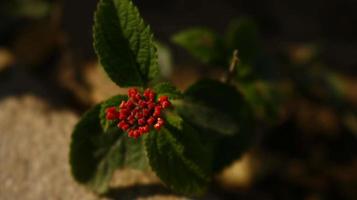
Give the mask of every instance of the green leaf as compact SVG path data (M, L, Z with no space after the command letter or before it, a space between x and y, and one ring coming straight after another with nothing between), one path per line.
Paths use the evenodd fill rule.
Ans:
M215 131L222 134L227 135L232 135L239 131L239 127L237 123L236 124L235 118L231 116L227 113L215 108L203 104L202 102L194 101L186 99L181 105L177 107L178 110L186 119L190 119L191 122L205 129Z
M239 126L236 119L239 117L240 107L242 103L242 97L233 86L226 85L217 81L209 80L202 80L191 86L184 94L184 101L176 107L181 115L188 119L193 123L203 128L218 132L224 135L232 135L239 131Z
M204 63L208 64L217 65L221 65L225 67L228 63L225 53L224 43L222 39L217 35L213 32L207 29L203 28L192 28L175 34L172 38L172 41L185 49L197 59Z
M165 115L165 119L169 122L170 126L172 126L180 130L182 129L183 120L177 113L173 112L166 112Z
M99 121L99 117L100 105L97 105L86 113L80 120L73 131L70 152L70 161L72 174L77 181L88 186L89 188L98 193L102 193L106 191L110 180L115 169L123 164L123 160L120 155L122 144L122 140L119 140L120 134L104 134Z
M267 122L275 122L278 118L278 114L281 101L282 101L281 96L276 89L277 87L275 84L264 81L259 80L251 82L244 82L246 83L241 82L238 87L242 92L250 105L253 109L257 118L261 119Z
M112 133L117 131L118 130L117 125L119 121L117 120L107 120L106 117L106 112L107 108L115 106L118 107L122 101L125 101L129 98L125 95L118 95L113 97L112 97L101 104L100 113L100 121L103 129L105 133Z
M72 175L78 182L85 185L98 194L106 192L109 186L109 183L115 170L119 168L128 167L136 169L148 169L148 163L142 138L136 140L128 137L118 129L110 134L105 134L100 123L99 117L100 113L101 105L98 105L86 112L80 120L73 131L70 152L70 160Z
M167 119L167 125L158 132L150 132L145 140L145 144L149 160L151 167L165 184L177 192L189 195L199 195L203 193L207 186L211 172L212 160L210 149L202 143L197 132L189 124L185 122L178 116L172 116Z
M181 92L173 85L170 83L165 82L155 85L154 90L158 95L159 96L165 95L169 97L171 99L169 100L178 99L182 97L182 96Z
M123 87L132 86L143 86L147 85L149 81L157 77L159 71L156 50L150 28L143 22L137 9L130 0L100 0L95 16L94 35L94 46L100 62L111 79L118 85Z
M216 144L214 170L216 172L220 170L240 157L249 147L255 134L254 127L253 113L250 107L240 93L234 87L217 81L209 80L201 80L192 86L186 91L184 100L180 106L176 107L181 116L203 132L207 138L210 137Z
M160 42L156 41L155 43L157 48L158 60L159 65L161 73L164 76L162 77L168 78L172 75L173 69L173 58L172 53L169 47L166 45Z
M141 170L148 170L150 169L145 147L144 143L144 139L142 137L140 138L135 139L125 136L123 138L125 146L125 158L123 167L127 167L129 168Z

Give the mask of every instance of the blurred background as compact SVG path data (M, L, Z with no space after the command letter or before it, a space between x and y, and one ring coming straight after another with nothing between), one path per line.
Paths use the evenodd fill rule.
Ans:
M151 27L159 44L159 57L164 76L182 90L202 77L216 77L227 69L203 62L170 39L179 32L194 27L210 29L223 37L234 21L248 20L254 31L242 36L243 46L237 49L244 55L244 47L258 46L263 55L251 62L249 68L256 78L248 83L253 89L242 88L243 92L252 100L259 123L257 127L259 136L250 150L243 157L217 176L208 193L203 199L304 199L308 200L339 199L357 199L357 18L357 1L347 0L284 1L199 0L173 0L169 1L151 0L144 1L134 0L147 24ZM68 152L71 131L82 113L91 106L113 95L127 91L114 85L107 77L99 66L92 46L92 33L93 15L97 0L76 1L66 0L0 0L0 199L181 199L185 198L164 189L154 175L129 170L116 174L112 184L115 189L103 197L97 197L76 184L71 177L68 164ZM251 34L255 38L253 42L245 45L244 41L252 41Z

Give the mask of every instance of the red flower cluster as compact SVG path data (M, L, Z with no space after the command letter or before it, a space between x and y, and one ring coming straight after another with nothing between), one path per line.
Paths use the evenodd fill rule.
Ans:
M171 102L169 101L167 96L160 96L157 103L155 100L156 94L150 89L146 89L142 96L137 89L131 88L128 92L129 99L126 101L122 101L119 107L119 111L117 111L117 107L113 107L107 108L106 112L106 116L107 120L112 120L119 119L118 128L128 132L128 136L136 138L144 134L149 132L152 125L158 131L164 125L165 121L161 116L162 110L167 108L171 106Z

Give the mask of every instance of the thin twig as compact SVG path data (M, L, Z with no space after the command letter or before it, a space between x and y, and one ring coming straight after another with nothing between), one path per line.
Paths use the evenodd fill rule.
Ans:
M229 68L229 69L224 79L225 84L226 83L230 83L233 77L235 76L236 72L236 68L239 63L238 50L234 50L233 54Z

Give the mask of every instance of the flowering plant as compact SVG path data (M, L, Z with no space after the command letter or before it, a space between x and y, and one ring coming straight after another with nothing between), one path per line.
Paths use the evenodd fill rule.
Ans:
M189 195L202 195L215 174L239 157L248 147L254 135L254 123L250 107L237 88L227 80L223 81L213 80L200 80L183 92L179 91L172 84L162 81L156 49L150 29L142 20L137 9L130 0L101 0L96 11L94 29L94 46L100 62L106 72L113 82L122 87L129 87L128 95L117 95L95 106L84 114L73 131L70 155L72 173L75 179L98 193L105 193L108 189L108 184L114 171L121 168L131 168L145 170L151 169L169 187L177 192ZM233 62L233 68L238 64Z

